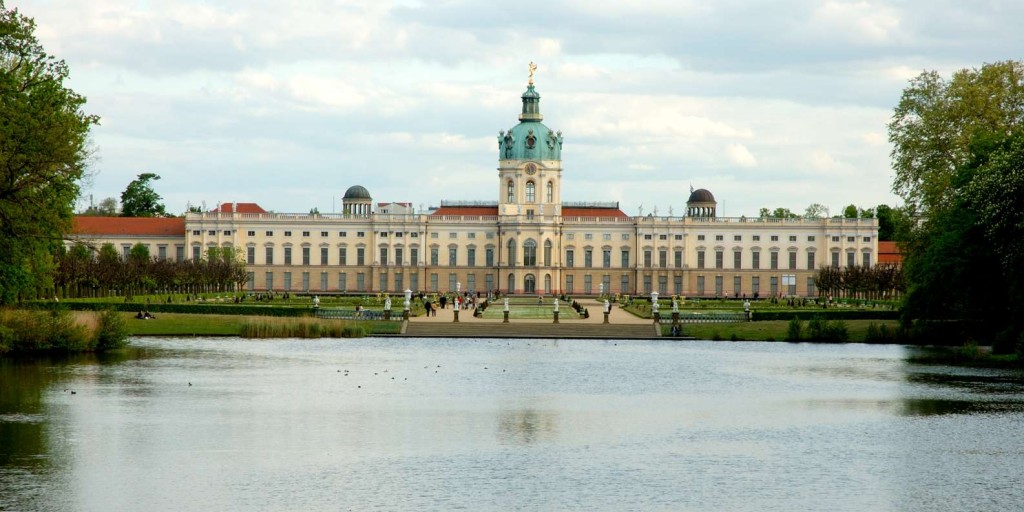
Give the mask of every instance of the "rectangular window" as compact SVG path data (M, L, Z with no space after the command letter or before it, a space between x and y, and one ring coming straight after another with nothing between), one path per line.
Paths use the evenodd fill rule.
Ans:
M410 273L409 285L411 290L419 290L418 279L418 274L417 272L414 272Z
M328 273L326 272L321 272L320 279L320 290L325 291L328 289Z
M267 290L274 290L274 272L265 272L265 286Z
M340 272L338 275L338 287L339 291L346 292L347 290L347 274L344 272Z
M197 245L196 245L192 247L192 260L195 261L200 261L201 259L201 247Z
M870 236L866 236L861 240L865 243L870 243L872 239Z
M812 235L811 235L807 237L807 241L810 242L814 242L816 239L816 237Z
M771 241L775 242L779 241L779 236L777 235L771 235L770 238Z
M673 277L673 286L674 288L673 293L676 295L682 295L683 291L682 290L682 276L677 275Z
M216 230L208 230L208 235L211 236L215 236L216 234Z
M430 265L435 266L439 265L439 247L430 247Z
M659 235L659 240L667 240L667 235L661 234L663 235Z
M302 289L305 293L309 291L310 283L310 275L308 271L304 271L302 274Z
M724 236L722 235L716 235L715 238L716 241L722 241L724 240Z
M668 277L669 276L663 275L658 276L658 291L660 295L665 296L667 295Z
M467 282L466 291L472 292L476 290L475 274L469 273L467 276ZM549 290L546 292L550 292Z
M683 250L678 249L674 251L674 268L683 268Z
M742 235L734 235L734 241L742 241Z
M839 252L832 252L831 255L831 266L834 268L839 268L840 256Z
M789 237L789 241L792 242L796 242L797 240L797 236L793 235L790 235Z
M384 266L388 266L388 249L385 247L379 247L379 264Z
M593 293L592 286L592 275L586 274L584 277L584 294L588 295Z
M365 272L358 272L356 276L357 280L356 287L357 291L366 291Z
M847 261L846 265L849 267L854 267L855 265L855 253L851 251L847 253Z
M292 263L292 248L290 247L285 247L284 250L284 264L287 265L291 265Z
M347 237L347 232L343 231L340 231L339 233L339 237Z
M284 272L284 290L287 291L291 290L291 284L292 286L291 277L292 277L291 272Z
M495 275L487 273L489 274L485 274L485 287L488 292L488 293L493 290L494 290L494 276Z
M760 269L760 251L752 251L752 259L751 268L755 270Z
M620 281L620 293L625 294L630 293L630 282L628 274L622 274Z
M306 266L311 265L311 254L310 247L302 247L302 264Z
M265 236L273 236L274 234L274 232L269 230L267 231L265 231Z
M739 269L743 266L741 265L742 261L742 251L734 251L734 257L733 268L735 269Z
M840 241L840 237L838 236L832 236L831 239L832 242L838 242Z
M705 292L705 276L697 276L697 296L704 296Z
M284 231L284 236L286 237L290 237L292 234L292 232L290 231Z
M756 298L759 294L759 288L760 278L757 276L753 276L751 279L751 291Z
M439 291L439 281L437 273L430 273L430 291L435 292L435 293Z
M705 239L705 235L701 234L697 235L697 240L700 241L704 241Z
M274 251L273 247L265 247L265 265L274 265Z
M715 297L723 297L723 276L717 275L715 278Z
M788 262L789 264L788 269L796 269L797 267L797 253L795 252L790 252L788 258Z
M779 253L773 250L770 254L770 269L779 269Z
M644 267L649 268L653 267L653 254L651 250L644 250L643 255L644 253Z
M388 273L382 271L379 275L379 291L388 291Z
M611 268L611 249L602 249L602 266L605 268Z
M249 292L255 292L255 272L247 272L247 278L246 287Z
M645 275L643 278L643 285L644 295L650 295L651 291L653 291L652 279L652 275Z
M166 246L158 246L158 254L157 256L158 260L163 261L167 259L167 250Z
M627 233L623 233L621 237L621 239L625 241L630 239L630 235Z
M457 237L457 232L449 232L449 238L452 239L456 239Z
M326 231L321 231L320 234L321 237L328 237L328 232Z
M807 255L807 269L810 270L814 270L816 265L815 258L815 253L813 252L808 252Z
M359 231L355 234L358 238L362 238L365 237L365 232L361 231ZM361 289L362 291L362 288Z
M856 242L855 241L855 236L848 236L847 238L847 242L850 243Z
M733 281L733 297L739 297L741 293L741 276L734 276Z
M770 292L772 296L778 295L779 291L779 283L778 276L770 276Z
M629 268L630 264L630 255L629 250L622 250L620 254L621 262L621 268Z
M395 247L395 259L394 264L399 266L403 265L404 259L403 248L399 247ZM397 288L397 290L402 290L401 288Z
M471 247L467 249L467 265L471 267L475 266L475 262L476 248Z
M419 265L418 254L418 248L414 247L415 248L410 248L410 264L414 266L418 266Z
M303 237L309 237L310 235L310 231L303 231L302 234Z
M697 252L697 268L700 269L704 269L705 267L705 251L701 250Z
M573 267L574 265L574 250L570 249L566 249L566 267Z
M610 283L611 279L609 274L604 274L602 277L602 287L599 291L603 293L611 294L611 288Z
M584 235L584 239L587 240L592 240L593 238L593 237L592 233L587 233Z
M185 250L184 246L176 246L176 261L179 262L183 262L185 258Z
M867 252L863 252L862 255L862 265L866 268L870 267L871 265L871 254Z
M356 253L357 259L356 263L359 267L365 265L365 248L359 246L357 249L357 255ZM365 288L360 285L359 290L365 290Z
M493 248L487 247L489 248L485 248L485 265L489 267L494 267L494 252ZM490 286L487 290L491 290Z
M249 246L246 251L247 252L246 259L247 264L251 265L255 265L255 247Z
M574 276L570 275L566 275L566 294L570 294L574 293Z
M715 253L715 269L724 269L724 251L716 250Z
M660 268L667 268L667 250L662 249L658 251L658 263Z
M324 266L329 264L329 247L320 247L320 264Z
M593 251L590 249L586 249L584 253L585 261L584 260L584 265L587 269L588 268L592 267L592 257Z
M339 249L339 265L343 266L347 265L347 248L343 247L342 247L340 248Z
M815 277L807 277L807 296L816 296L817 294L815 286Z
M760 235L753 235L752 238L752 240L756 242L759 241L760 241Z
M448 265L453 267L457 265L457 247L450 247L448 253Z
M192 233L193 236L199 236L201 235L201 231L199 230L193 230Z

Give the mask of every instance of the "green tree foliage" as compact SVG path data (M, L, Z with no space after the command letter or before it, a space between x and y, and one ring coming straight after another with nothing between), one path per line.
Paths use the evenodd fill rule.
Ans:
M62 235L70 229L75 201L79 193L79 182L85 172L88 155L87 140L90 128L99 118L83 113L85 98L63 86L70 72L65 63L47 54L34 35L35 22L14 9L8 10L0 0L0 304L13 302L19 297L34 295L49 287L53 256L61 241Z
M770 210L767 208L761 208L759 214L760 218L792 219L800 218L800 216L794 213L787 208L781 208L781 207L774 210Z
M952 195L951 184L957 169L967 163L971 156L970 145L978 131L1005 134L1024 122L1024 63L1015 60L982 65L981 69L965 69L955 72L951 80L946 80L934 71L926 71L910 81L910 85L905 89L889 124L889 140L893 144L892 161L895 174L893 189L910 206L929 216L932 209L949 204Z
M810 219L814 219L827 217L829 213L829 209L825 206L819 203L813 203L806 208L804 217Z
M126 187L125 191L121 193L122 217L161 217L166 215L165 206L160 202L162 198L151 186L150 182L161 179L159 175L152 173L142 173Z
M1024 245L1024 157L1024 63L1009 61L957 72L949 82L930 71L911 81L890 124L890 139L894 142L893 161L897 173L894 189L920 208L926 217L911 226L905 247L905 270L907 290L903 312L906 322L915 321L919 326L942 325L936 332L961 336L961 341L972 341L949 327L950 319L969 328L964 331L982 345L996 340L1011 340L1010 345L996 348L1008 352L1022 331L1024 288L1021 267ZM896 238L901 239L898 222Z

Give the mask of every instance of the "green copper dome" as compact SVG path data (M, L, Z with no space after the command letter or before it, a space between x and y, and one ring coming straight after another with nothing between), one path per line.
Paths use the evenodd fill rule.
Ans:
M498 137L499 149L499 160L561 160L560 156L563 138L561 132L554 132L542 123L543 117L539 109L540 96L531 83L522 95L523 109L519 117L520 123L507 131L501 130Z

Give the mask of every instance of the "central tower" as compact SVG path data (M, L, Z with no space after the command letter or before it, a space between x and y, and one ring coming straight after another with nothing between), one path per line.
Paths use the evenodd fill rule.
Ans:
M532 76L536 67L532 62L527 90L522 95L522 112L519 116L520 123L506 131L502 130L498 134L499 156L499 186L498 215L520 215L530 218L537 216L561 216L560 186L562 167L561 160L562 134L551 130L541 122L544 118L540 111L540 95L535 89Z

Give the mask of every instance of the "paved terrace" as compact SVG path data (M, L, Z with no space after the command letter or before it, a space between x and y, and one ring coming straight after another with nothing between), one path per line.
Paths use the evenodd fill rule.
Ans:
M437 310L437 316L412 317L406 325L402 335L412 337L471 338L534 338L627 339L652 339L660 337L658 330L651 320L639 318L613 305L609 318L609 324L603 324L603 303L593 299L576 299L580 304L590 312L590 318L568 319L561 318L556 325L552 319L518 319L510 316L509 323L504 323L502 318L493 319L473 317L472 310L459 310L459 323L454 323L454 311L451 306ZM488 308L501 311L504 304L499 300ZM560 312L572 309L564 301L560 306ZM512 303L509 308L514 311L517 305ZM545 302L553 308L549 299Z

